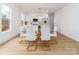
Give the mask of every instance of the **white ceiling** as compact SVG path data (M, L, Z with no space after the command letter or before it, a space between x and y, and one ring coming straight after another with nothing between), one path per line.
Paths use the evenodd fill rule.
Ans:
M47 13L52 13L61 8L65 6L66 5L68 4L66 3L18 3L14 4L17 5L23 12L27 13L32 11L36 12L35 11L39 9L37 8L42 8L40 9L45 10L49 12Z

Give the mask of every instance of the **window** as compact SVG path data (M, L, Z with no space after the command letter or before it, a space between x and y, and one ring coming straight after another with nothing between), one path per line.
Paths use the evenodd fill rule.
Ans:
M1 31L1 32L6 31L10 29L10 23L11 15L11 11L9 7L3 4L0 4L0 9L1 7L0 12L0 25L1 29L0 27Z

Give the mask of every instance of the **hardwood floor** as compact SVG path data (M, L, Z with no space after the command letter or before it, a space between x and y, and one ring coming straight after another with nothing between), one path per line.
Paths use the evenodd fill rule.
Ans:
M28 44L26 44L27 42L20 43L21 40L25 40L27 39L23 37L19 37L19 36L15 38L14 38L11 40L0 46L0 54L4 54L7 55L5 54L9 55L7 54L11 55L9 54L14 55L63 55L61 54L65 55L69 54L67 55L74 55L79 54L79 42L77 42L69 38L68 38L65 36L59 33L58 32L58 36L56 37L52 37L52 41L53 43L54 41L53 40L56 40L57 44L55 43L51 44L50 46L50 50L44 50L42 49L45 47L40 48L40 47L36 49L38 50L34 51L27 51L27 49L26 49ZM32 49L34 48L33 46ZM49 47L47 48L49 49Z

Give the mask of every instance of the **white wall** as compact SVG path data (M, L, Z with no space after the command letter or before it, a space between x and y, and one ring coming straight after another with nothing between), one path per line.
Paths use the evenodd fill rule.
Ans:
M11 24L11 30L6 32L0 32L0 44L5 42L18 34L19 34L19 29L20 23L20 19L19 15L20 15L19 9L17 9L17 7L15 5L11 4L5 4L10 7L12 11L12 15Z
M51 31L52 34L54 31L54 13L49 13L48 16L49 14L49 19Z
M75 3L77 4L70 4L59 10L55 13L55 19L57 22L58 28L58 32L60 32L69 37L79 42L79 4Z

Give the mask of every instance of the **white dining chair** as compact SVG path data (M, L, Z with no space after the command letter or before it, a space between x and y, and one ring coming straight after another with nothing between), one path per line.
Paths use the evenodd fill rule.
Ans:
M50 27L48 26L43 26L42 24L41 29L41 40L48 41L46 40L50 40Z
M27 39L25 40L32 41L36 40L35 32L37 31L35 26L29 26L27 29L26 37Z

